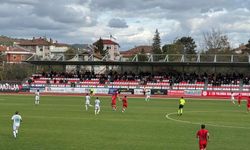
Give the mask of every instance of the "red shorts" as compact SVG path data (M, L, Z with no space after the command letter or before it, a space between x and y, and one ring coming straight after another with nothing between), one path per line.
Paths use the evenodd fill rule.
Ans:
M207 144L207 141L201 141L200 140L199 145L200 150L206 148Z
M126 107L126 109L128 105L126 103L122 105L124 106L122 107Z
M250 108L250 104L247 104L247 108Z
M111 105L114 106L116 105L116 102L112 101Z

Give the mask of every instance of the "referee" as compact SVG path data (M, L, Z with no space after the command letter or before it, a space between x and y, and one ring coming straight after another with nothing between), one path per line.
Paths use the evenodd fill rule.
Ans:
M177 115L181 116L183 112L183 108L185 103L185 100L182 96L179 100L179 105L178 114Z

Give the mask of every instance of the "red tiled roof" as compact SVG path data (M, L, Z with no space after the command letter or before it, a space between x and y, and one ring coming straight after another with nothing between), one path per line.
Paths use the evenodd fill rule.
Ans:
M41 45L45 46L49 46L53 44L54 43L52 43L48 41L46 40L48 39L42 38L37 38L39 39L35 39L24 41L20 41L18 44L18 45L23 46L37 46L35 45L41 46Z
M107 39L102 39L104 45L118 45L119 47L119 44L111 40ZM97 42L97 41L93 44L94 46Z
M24 48L16 47L8 47L8 49L4 52L9 53L18 53L16 54L20 53L33 54L36 52L33 52Z
M111 40L105 40L104 38L103 43L103 44L114 45L119 45L119 44Z
M132 55L143 53L152 53L152 46L138 46L136 47L131 49L127 51L120 51L120 54L125 57L134 56Z
M7 49L7 47L5 46L0 46L0 52L8 50Z

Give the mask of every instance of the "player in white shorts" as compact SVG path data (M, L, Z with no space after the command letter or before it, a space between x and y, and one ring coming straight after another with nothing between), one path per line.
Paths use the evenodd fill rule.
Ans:
M148 89L147 88L146 93L145 101L149 101L151 93L152 92Z
M13 120L13 134L15 138L17 137L19 126L20 128L20 124L22 120L22 119L17 110L14 115L13 115L11 119Z
M35 93L35 104L39 104L40 102L40 93L38 89Z
M235 103L235 97L234 99L235 93L231 92L231 101L234 105Z
M95 101L95 115L99 114L100 110L100 101L98 97L97 97Z
M88 108L88 107L92 107L92 105L90 103L90 99L91 99L88 93L87 93L85 97L85 107L87 112Z

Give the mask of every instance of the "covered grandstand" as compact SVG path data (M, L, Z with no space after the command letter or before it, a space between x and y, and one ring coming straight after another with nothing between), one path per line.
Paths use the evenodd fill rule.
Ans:
M250 86L248 72L250 65L250 55L204 55L200 54L196 55L139 55L139 54L129 58L123 58L121 57L119 61L110 61L104 57L100 60L94 60L94 56L90 55L86 56L78 56L78 58L82 57L83 59L74 61L62 60L50 60L42 61L34 59L26 61L25 62L38 66L49 66L50 70L47 72L38 72L24 82L22 86L29 91L33 91L38 88L45 92L58 92L81 93L87 93L90 88L96 88L95 93L108 94L110 90L114 88L126 91L131 94L143 94L143 89L151 89L151 94L156 94L173 95L177 94L198 95L198 96L205 95L212 91L221 92L225 92L221 95L230 95L231 92L245 92L247 96L250 91ZM64 68L68 65L78 66L74 72L69 73L63 72L53 72L53 66L61 66ZM107 70L103 73L96 73L93 66L103 66ZM93 70L86 71L81 71L80 67L91 66Z

